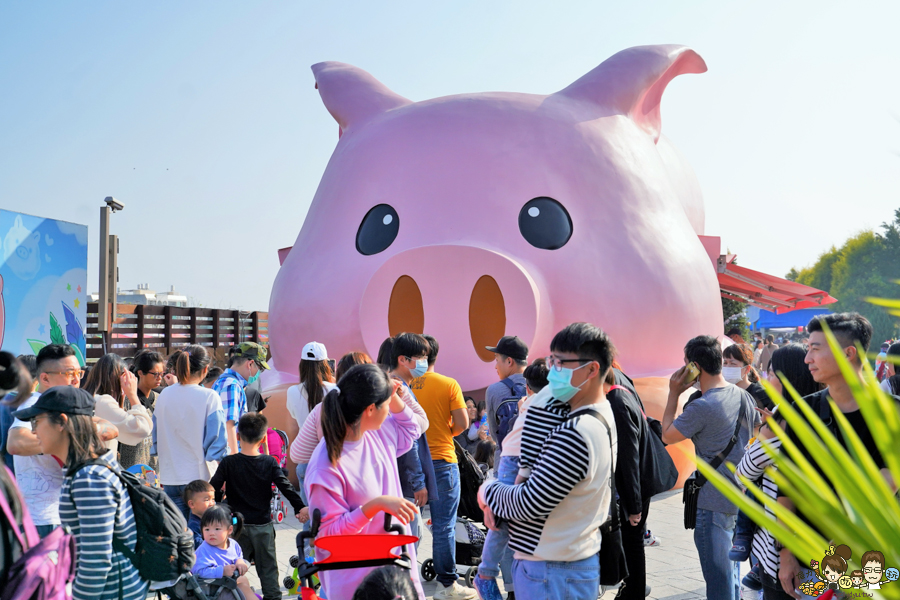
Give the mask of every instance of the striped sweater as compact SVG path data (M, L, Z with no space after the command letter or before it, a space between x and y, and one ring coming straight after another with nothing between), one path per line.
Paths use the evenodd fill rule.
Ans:
M761 477L761 490L772 499L777 499L778 487L772 479L764 473L765 469L773 464L774 460L768 456L762 446L761 439L757 438L747 449L741 461L736 468L735 473L753 481L757 480ZM780 555L775 549L773 536L764 528L758 527L754 535L752 543L752 553L759 561L765 572L776 579L780 563ZM769 441L770 449L779 450L782 444L781 439L774 438ZM775 522L776 518L772 510L766 507L766 515ZM742 486L740 481L736 479Z
M600 420L588 415L577 415L554 428L545 439L537 457L529 468L530 477L521 485L507 485L495 480L484 487L484 498L494 514L508 521L510 546L517 559L571 562L581 560L599 552L601 540L599 528L608 516L611 500L610 477L615 455L616 434L613 415L609 402L605 402L578 410L578 412L595 410L603 416L611 429L609 434ZM523 437L523 453L530 419L541 418L541 411L532 412L534 405L528 410ZM613 448L609 447L612 433Z
M127 492L117 476L107 468L100 465L88 465L64 479L60 497L60 516L63 525L70 528L75 538L77 554L76 575L73 587L73 600L144 600L147 590L147 582L142 580L131 562L122 554L112 549L113 535L131 549L135 548L137 536L131 502ZM114 465L118 464L108 451L102 458Z
M570 410L568 403L560 401L553 397L550 391L550 387L546 385L544 389L532 396L526 415L521 437L521 447L519 467L519 475L525 478L530 476L532 467L536 461L547 438L552 431L566 420Z

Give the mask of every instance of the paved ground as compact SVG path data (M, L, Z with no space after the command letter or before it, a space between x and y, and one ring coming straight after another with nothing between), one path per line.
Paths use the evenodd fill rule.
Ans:
M705 589L698 557L693 541L692 532L683 529L683 512L680 490L657 496L652 503L648 520L648 528L661 539L661 546L646 549L648 583L652 589L649 598L663 600L690 600L705 598ZM276 540L281 578L294 572L288 563L289 558L296 553L295 539L299 524L293 516L289 516L284 523L276 526L277 534ZM424 527L418 553L420 562L431 557L431 535ZM424 588L430 599L435 590L435 582L424 582ZM260 588L255 572L252 567L249 576L255 589ZM602 600L609 600L615 595L614 591L606 591ZM747 564L742 566L742 575L747 571Z

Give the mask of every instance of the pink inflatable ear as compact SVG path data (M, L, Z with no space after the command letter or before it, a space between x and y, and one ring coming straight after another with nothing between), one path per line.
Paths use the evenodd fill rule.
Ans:
M358 128L379 115L396 108L411 104L411 101L393 92L367 72L354 66L338 62L323 62L312 66L317 88L327 109L340 126L340 133L346 133L354 128Z
M661 130L660 101L665 88L674 77L687 73L702 73L708 70L704 60L690 48L677 45L656 45L629 48L614 55L557 94L593 103L602 107L615 109L622 114L627 115L658 142Z

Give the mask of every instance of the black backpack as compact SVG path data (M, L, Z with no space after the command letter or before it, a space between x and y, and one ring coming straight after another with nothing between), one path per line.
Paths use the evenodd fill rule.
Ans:
M99 465L108 468L118 477L128 494L132 504L137 536L136 546L133 552L114 536L112 548L126 556L138 571L141 578L148 581L170 581L190 572L195 560L193 535L188 528L183 515L168 495L160 489L143 484L134 474L113 466L99 458L87 462L83 465Z
M518 414L518 406L519 400L527 394L524 384L520 383L514 383L510 378L506 378L500 381L509 389L511 395L502 400L497 408L496 413L497 430L493 432L499 448L502 452L502 444L504 439L512 429Z

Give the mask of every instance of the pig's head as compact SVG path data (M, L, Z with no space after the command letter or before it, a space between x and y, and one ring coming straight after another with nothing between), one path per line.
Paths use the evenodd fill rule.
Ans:
M39 248L40 236L39 231L32 231L24 226L21 216L17 216L12 227L7 231L3 243L3 252L4 260L14 274L24 280L31 280L40 270L41 263L40 246Z
M531 347L531 358L544 355L555 332L573 321L591 321L611 334L624 367L634 376L653 375L681 365L685 341L696 334L721 334L721 306L715 273L697 234L703 234L704 212L698 185L692 171L660 133L660 100L667 83L678 74L704 72L705 62L692 50L678 46L647 46L621 51L563 90L547 96L511 93L468 94L414 102L398 96L361 69L335 62L313 65L317 88L342 133L296 241L277 276L270 301L269 331L273 356L280 371L295 372L303 344L315 339L326 344L332 356L361 348L374 356L385 337L404 331L426 332L441 342L437 370L458 379L464 389L476 390L497 380L486 349L504 335L517 335Z

